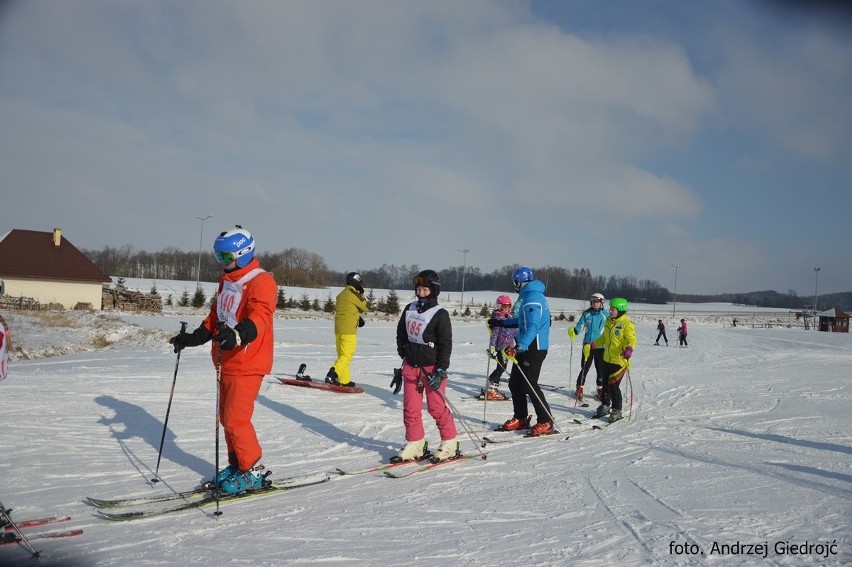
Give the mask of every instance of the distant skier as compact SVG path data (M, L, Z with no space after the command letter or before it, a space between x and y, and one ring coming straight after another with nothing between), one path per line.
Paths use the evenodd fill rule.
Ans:
M9 336L8 326L5 320L0 315L0 381L4 380L8 377L9 351L11 350L11 346Z
M677 329L679 340L679 346L688 346L687 337L687 324L684 318L680 320L680 325Z
M451 412L444 398L447 376L452 348L452 329L449 313L437 303L441 285L439 274L432 270L423 270L413 278L416 300L405 307L397 326L396 341L398 354L403 360L401 375L403 386L403 419L407 443L393 460L406 461L419 459L424 456L427 446L422 418L423 398L425 394L428 412L435 421L442 441L433 458L440 461L452 458L458 453L457 429Z
M200 346L213 339L211 352L214 365L220 367L220 419L224 429L229 465L217 473L218 485L225 493L239 493L263 487L264 467L260 462L262 451L251 421L255 404L263 379L272 369L274 341L272 320L277 301L278 286L271 274L263 269L255 257L255 241L248 231L238 225L235 229L223 232L216 238L213 247L217 261L223 266L224 272L220 278L217 294L211 305L209 314L198 328L191 333L182 332L170 339L176 353L186 347Z
M665 340L666 347L668 344L668 339L667 339L665 326L662 320L658 320L657 331L658 329L658 335L654 344L659 346L659 341L661 337Z
M337 358L334 364L329 370L325 379L326 383L348 387L355 387L355 383L351 381L350 365L357 346L357 329L364 326L365 322L360 314L368 312L361 275L356 272L351 272L346 275L346 287L336 296L335 311L335 337Z
M518 292L518 316L503 320L491 319L487 322L492 329L499 327L518 327L518 336L516 340L515 357L518 363L513 366L509 381L509 389L512 394L513 410L513 417L502 425L502 430L517 430L530 428L530 421L527 398L529 397L536 412L537 422L531 429L530 434L534 436L553 433L553 420L550 408L538 383L541 367L547 355L549 344L550 318L550 310L544 293L545 287L544 283L534 278L533 271L527 267L519 267L512 275L513 284Z
M636 337L634 324L627 315L628 303L625 298L613 298L609 303L610 318L606 322L605 328L596 346L603 346L605 350L604 355L604 371L608 386L607 402L602 403L595 412L594 417L603 417L609 414L610 423L620 420L622 416L622 397L620 387L620 382L629 369L633 352L636 346Z
M495 327L491 332L489 347L490 356L497 361L496 367L489 376L489 387L485 395L488 400L506 400L507 398L499 389L502 375L504 370L509 373L509 362L505 357L503 350L508 347L514 346L518 332L518 328ZM512 301L507 295L500 295L496 301L498 308L491 314L491 319L506 319L512 317Z
M604 386L602 369L603 363L603 348L591 349L591 344L599 338L603 330L608 315L603 309L604 296L600 293L593 293L590 298L590 307L583 311L575 326L569 327L567 332L572 342L577 334L585 327L586 331L583 338L583 345L581 361L581 369L576 381L576 390L575 395L578 402L583 402L584 388L587 374L593 362L596 370L596 383L598 399L602 399Z

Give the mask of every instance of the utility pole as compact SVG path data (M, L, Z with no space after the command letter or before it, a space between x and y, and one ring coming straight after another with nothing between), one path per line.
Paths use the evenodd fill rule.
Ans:
M193 217L201 221L201 231L199 243L197 271L196 291L198 291L200 284L200 272L201 254L203 239L203 233L204 221L214 217L213 215L209 215L205 217L194 216L196 217Z
M467 248L463 249L457 249L464 254L463 269L462 277L461 294L461 309L464 310L464 290L465 282L466 266L466 262L467 254L471 251Z
M814 320L813 322L815 330L819 330L818 327L818 274L822 267L814 267L815 275L815 288L814 311Z
M675 317L676 309L677 287L677 276L678 272L679 264L672 264L671 266L675 268L674 286L673 305L673 317Z

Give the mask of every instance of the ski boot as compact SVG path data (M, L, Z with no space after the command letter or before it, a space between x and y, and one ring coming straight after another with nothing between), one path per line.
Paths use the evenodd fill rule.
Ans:
M547 435L555 432L553 426L553 422L549 421L540 421L533 426L528 435L534 437L536 436Z
M528 416L523 419L516 418L514 417L503 424L496 429L499 431L510 431L521 430L530 428L530 416Z
M582 385L577 387L575 394L576 399L579 403L583 403L584 393L584 388Z
M609 423L613 423L622 419L622 414L621 410L612 410L609 417Z
M459 442L455 439L442 441L442 442L438 450L430 460L435 463L456 458L461 455L459 448Z
M402 450L396 455L390 458L390 463L398 463L408 461L415 461L423 459L427 455L428 449L428 444L425 438L418 441L408 442Z
M481 399L493 401L506 401L508 398L501 392L497 388L489 387L488 391L481 391L479 398Z
M592 418L600 418L605 416L609 414L611 409L609 405L600 404L596 410Z
M238 472L227 479L220 485L220 490L226 494L238 494L252 490L258 490L263 488L266 477L270 475L271 471L264 472L265 467L259 463L249 470Z

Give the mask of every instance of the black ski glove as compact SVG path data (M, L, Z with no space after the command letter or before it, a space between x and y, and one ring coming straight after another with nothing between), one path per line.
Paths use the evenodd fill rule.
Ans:
M239 346L247 344L257 337L257 330L255 325L250 319L246 318L232 328L228 327L225 323L220 322L217 328L217 333L213 340L219 342L221 350L231 350Z
M359 316L358 325L359 329L360 328L365 326L365 322L362 317Z
M447 371L441 368L437 368L431 375L428 375L428 380L429 384L434 390L438 390L442 382L447 379Z
M394 376L390 384L393 389L393 395L397 395L401 390L403 382L402 375L402 368L394 368Z
M503 321L499 319L489 319L487 323L490 329L491 328L492 329L498 327L503 327Z
M186 347L192 347L199 346L207 342L212 336L210 332L202 325L191 333L181 332L177 335L171 338L169 341L174 347L174 352L178 353Z
M240 340L235 330L222 323L221 322L217 328L217 332L214 338L215 341L218 342L222 350L231 350L235 348L240 344Z

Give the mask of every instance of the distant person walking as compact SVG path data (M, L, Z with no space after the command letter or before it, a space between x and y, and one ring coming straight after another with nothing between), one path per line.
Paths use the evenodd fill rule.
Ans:
M8 325L1 315L0 318L0 382L8 377L9 352L11 349L11 344L9 338L9 334Z
M355 383L351 381L350 365L357 346L357 329L364 326L365 322L360 314L368 312L368 308L362 283L362 276L356 272L351 272L346 275L346 287L336 296L335 311L335 337L337 358L334 364L329 370L325 379L326 383L347 387L355 387Z
M687 324L684 318L680 320L680 325L677 329L679 340L679 346L688 346L687 337L688 332L687 329Z
M665 343L668 347L668 340L666 334L665 326L662 320L658 320L657 331L658 329L658 335L654 344L659 346L659 341L661 337L665 340Z

